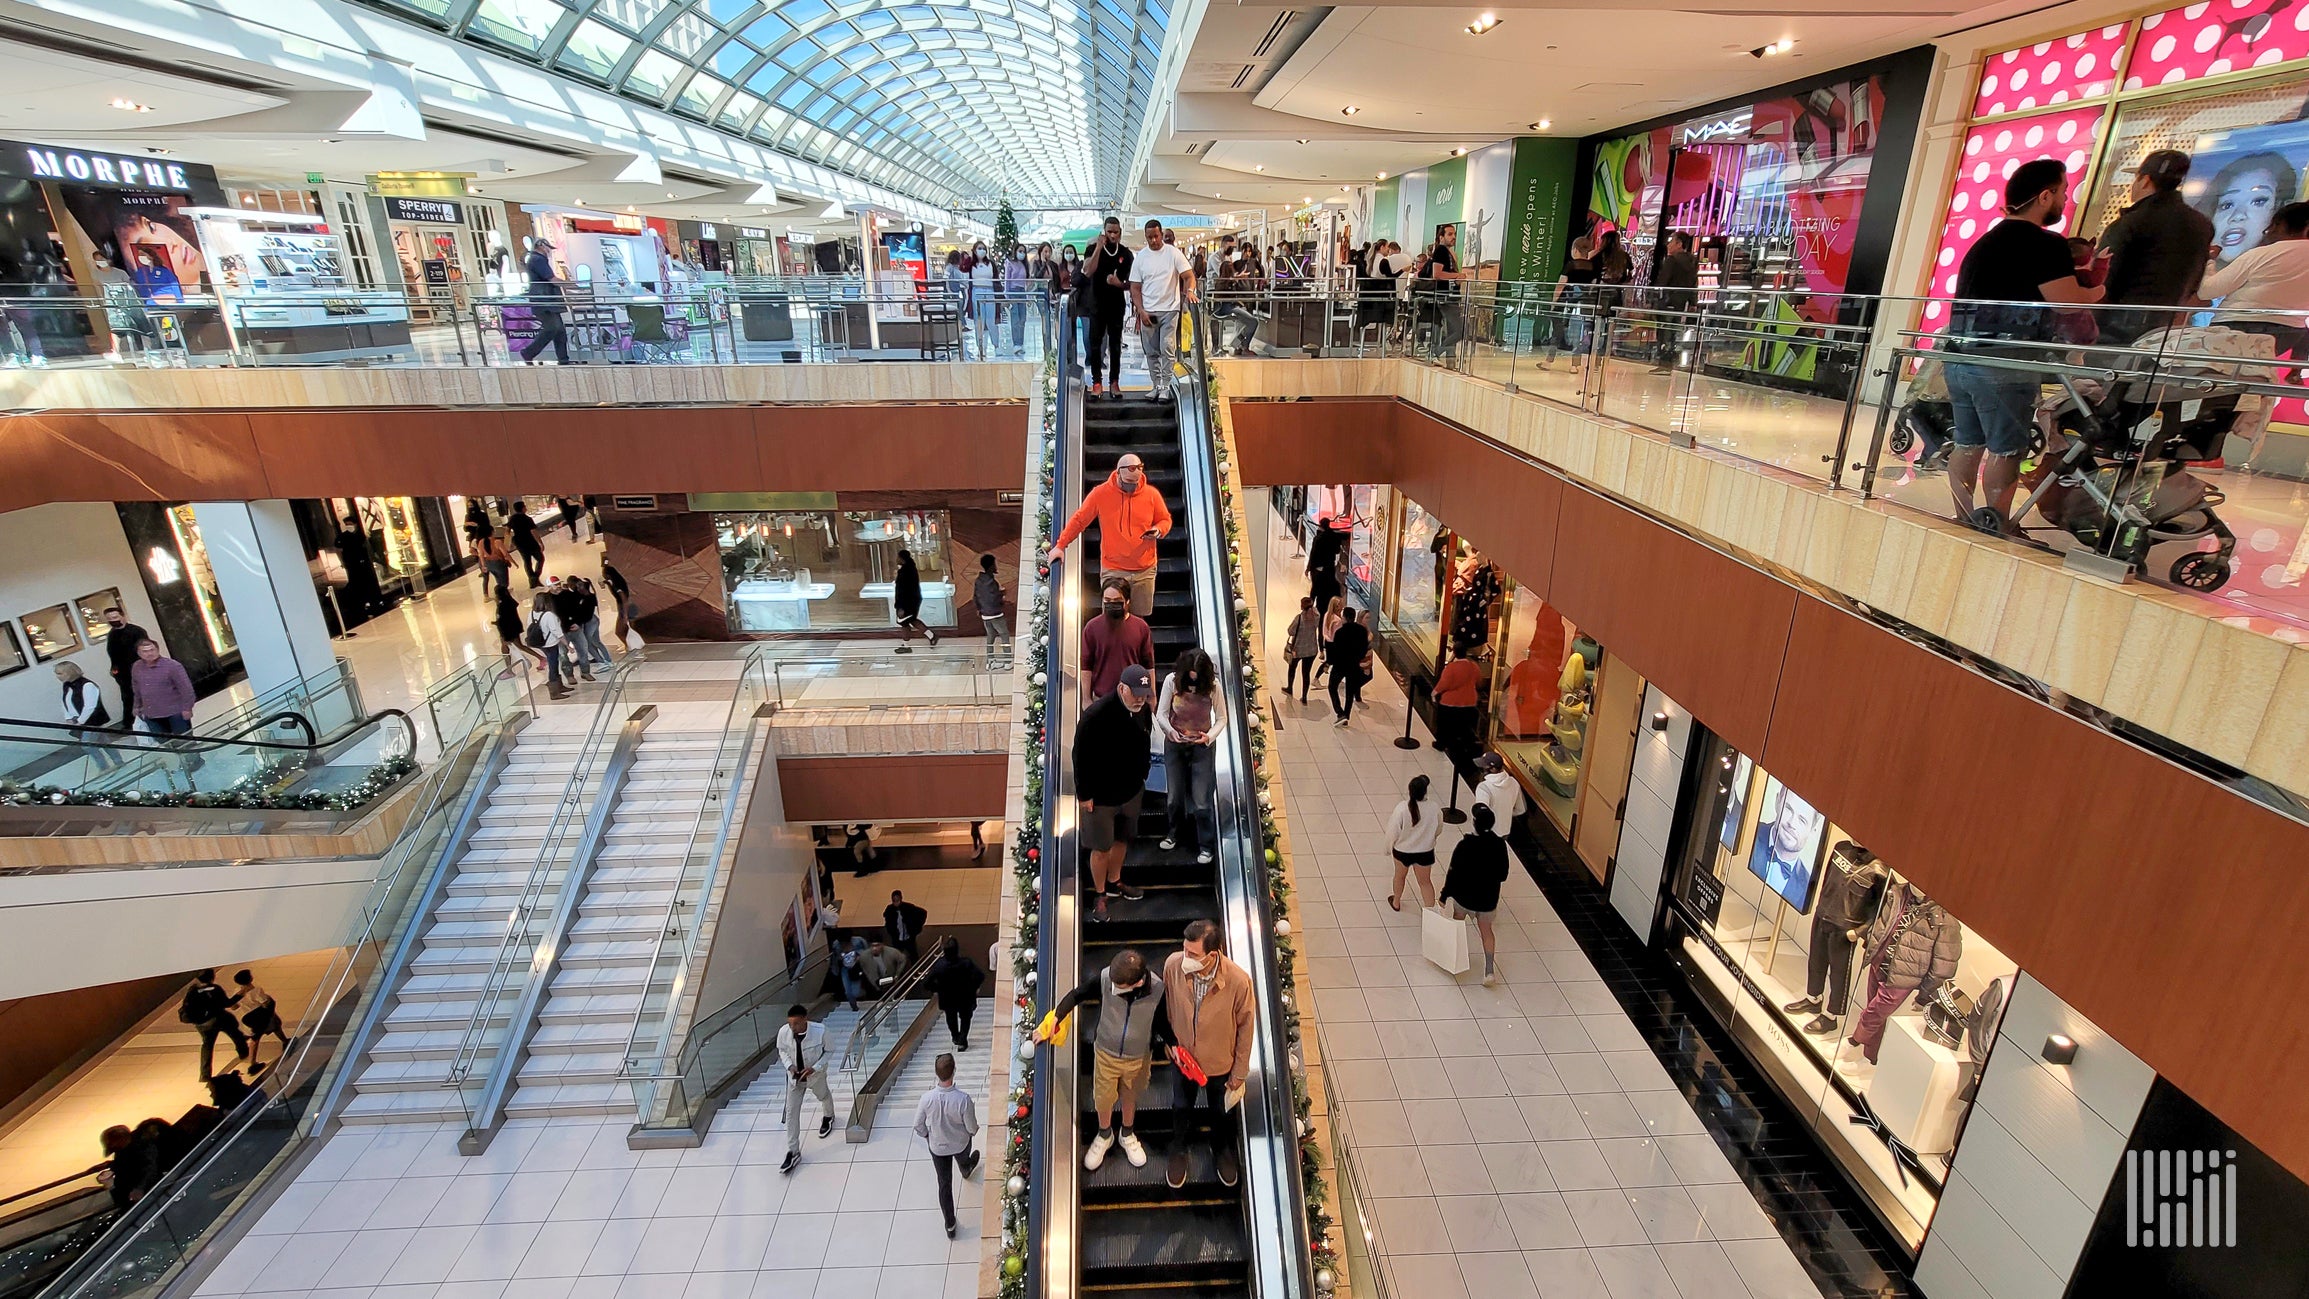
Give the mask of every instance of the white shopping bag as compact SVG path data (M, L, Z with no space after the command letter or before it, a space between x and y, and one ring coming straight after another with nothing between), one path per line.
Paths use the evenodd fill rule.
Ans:
M1465 973L1470 967L1469 925L1465 919L1456 918L1439 908L1424 909L1422 916L1422 951L1425 958L1447 972L1455 975Z
M630 651L637 651L643 648L646 643L640 633L629 626L625 632L624 641L626 648Z

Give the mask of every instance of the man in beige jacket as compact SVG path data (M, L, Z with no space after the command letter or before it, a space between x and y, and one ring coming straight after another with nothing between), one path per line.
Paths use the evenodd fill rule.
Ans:
M1225 1186L1236 1186L1241 1172L1233 1127L1225 1115L1240 1102L1252 1050L1255 1010L1249 973L1223 953L1223 938L1216 922L1196 919L1185 928L1183 950L1168 957L1162 973L1166 1015L1174 1044L1168 1051L1175 1065L1184 1051L1208 1077L1199 1085L1179 1071L1174 1084L1172 1146L1167 1165L1167 1182L1173 1189L1184 1187L1189 1172L1188 1131L1198 1096L1209 1104L1217 1176Z

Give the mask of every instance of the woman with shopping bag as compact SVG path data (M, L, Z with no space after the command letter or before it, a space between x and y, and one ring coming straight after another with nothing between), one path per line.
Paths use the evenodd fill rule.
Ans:
M1472 833L1462 838L1455 848L1438 901L1452 904L1455 913L1475 918L1484 953L1483 985L1496 986L1496 941L1492 918L1498 907L1500 891L1509 873L1508 844L1495 833L1496 819L1489 806L1478 802L1471 810Z

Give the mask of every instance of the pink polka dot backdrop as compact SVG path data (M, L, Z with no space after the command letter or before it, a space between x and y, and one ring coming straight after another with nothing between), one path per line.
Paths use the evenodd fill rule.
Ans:
M2143 18L2122 86L2126 91L2157 87L2248 68L2258 68L2309 56L2309 0L2210 0Z
M2130 24L2119 23L1990 56L1985 62L1973 116L1977 118L2058 106L2108 95L2119 72Z
M1926 290L1928 296L1940 300L1952 296L1961 259L1983 233L2002 217L2004 181L2023 163L2041 158L2059 159L2069 170L2071 189L2067 209L2053 230L2065 232L2082 196L2086 167L2091 158L2107 110L2095 106L1976 126L1967 134L1949 202L1947 217ZM1935 333L1947 323L1947 304L1937 301L1925 305L1919 328Z

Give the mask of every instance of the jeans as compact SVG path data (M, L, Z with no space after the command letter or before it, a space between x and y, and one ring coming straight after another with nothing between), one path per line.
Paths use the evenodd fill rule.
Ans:
M568 645L566 641L544 646L543 651L547 661L549 683L550 687L560 687L566 684L564 677L564 652ZM570 675L574 678L574 663Z
M1095 385L1101 382L1101 362L1103 353L1107 382L1119 385L1121 379L1122 321L1121 305L1117 303L1111 312L1102 305L1088 320L1088 359L1090 382Z
M193 728L189 713L158 717L150 717L143 719L147 730L152 734L163 737L177 735L190 734Z
M1154 324L1141 327L1140 335L1153 393L1159 397L1169 396L1172 390L1174 364L1177 357L1179 311L1174 310L1165 312L1148 312Z
M957 1007L947 1007L944 1012L951 1038L958 1048L964 1047L968 1041L970 1029L976 1006L976 1002L969 1002Z
M1363 677L1360 671L1352 665L1335 667L1330 676L1328 691L1336 716L1342 719L1349 719L1356 704L1360 702L1360 694L1363 683ZM1344 689L1344 703L1341 697Z
M990 646L998 643L1011 641L1012 637L1008 614L981 614L985 639Z
M806 1081L794 1079L789 1073L784 1108L784 1121L788 1136L788 1154L798 1154L800 1149L801 1121L805 1092L814 1093L822 1103L826 1117L833 1117L835 1108L825 1069L822 1062Z
M589 659L592 663L604 668L612 666L613 660L602 639L600 622L598 615L578 625L575 630L580 649L578 660L581 665Z
M534 361L550 341L558 364L567 364L569 360L567 333L562 312L559 308L532 305L531 310L537 322L537 333L518 355L525 362Z
M509 579L510 565L504 562L484 560L482 565L484 573L484 595L489 594L490 579L494 579L499 593L510 595Z
M973 305L973 316L981 347L982 358L990 346L999 326L999 306L993 295L989 294L979 298Z
M955 1165L960 1163L966 1176L976 1167L981 1157L975 1150L967 1149L956 1154L948 1155L935 1153L931 1155L936 1173L940 1208L946 1225L950 1232L957 1226L952 1189L952 1178Z
M1005 309L1009 315L1010 327L1010 348L1015 353L1022 352L1024 347L1026 320L1030 304L1022 294L1012 298Z
M1950 398L1954 425L1953 440L1958 447L1985 448L1992 455L2014 457L2027 452L2041 386L2040 378L2034 371L1969 365L1950 361L1943 370Z
M1201 850L1215 852L1216 842L1215 797L1215 750L1210 744L1168 743L1164 750L1170 831L1173 839L1181 839L1191 817L1196 843Z
M541 545L531 542L528 546L517 547L517 552L522 563L529 589L534 590L539 586L545 560Z
M1313 683L1317 659L1312 655L1304 657L1297 657L1288 659L1285 692L1286 696L1290 695L1292 683L1297 681L1302 701Z
M1224 1094L1229 1082L1229 1075L1213 1074L1202 1084L1193 1083L1181 1072L1174 1070L1174 1088L1172 1114L1172 1151L1183 1151L1197 1098L1205 1098L1214 1119L1223 1120L1225 1115ZM1227 1145L1223 1122L1215 1124L1210 1142L1214 1148Z

